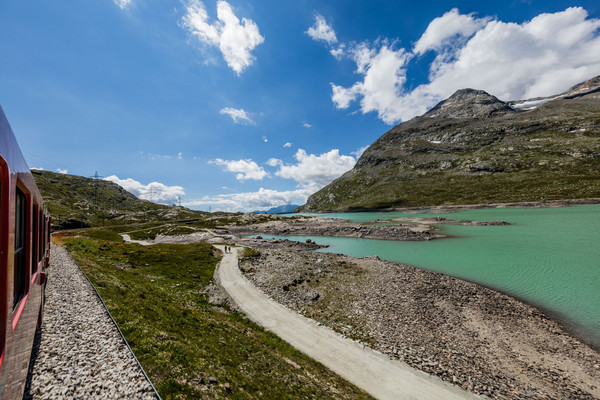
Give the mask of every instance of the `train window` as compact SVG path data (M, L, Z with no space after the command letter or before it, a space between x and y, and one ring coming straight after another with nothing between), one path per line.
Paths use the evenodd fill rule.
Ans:
M20 301L27 293L26 270L26 245L27 241L26 230L26 213L27 203L25 194L18 188L16 190L15 213L15 240L14 263L14 287L13 310L18 305Z
M32 236L33 242L32 246L31 269L31 275L33 276L37 270L38 266L38 256L37 256L39 236L39 229L38 206L34 204L33 209L33 216L32 220L33 224Z
M38 235L39 241L38 258L38 262L42 261L44 254L45 245L44 244L44 226L45 226L43 213L41 209L38 213L39 229Z

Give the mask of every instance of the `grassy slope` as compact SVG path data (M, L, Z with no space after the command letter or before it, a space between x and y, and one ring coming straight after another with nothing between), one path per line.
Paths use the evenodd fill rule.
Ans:
M142 246L122 242L118 234L119 229L93 229L85 231L67 233L57 238L65 244L97 288L139 359L163 398L168 399L229 397L237 399L262 398L369 398L365 394L238 313L210 305L203 291L211 280L218 258L213 255L210 245L204 244Z

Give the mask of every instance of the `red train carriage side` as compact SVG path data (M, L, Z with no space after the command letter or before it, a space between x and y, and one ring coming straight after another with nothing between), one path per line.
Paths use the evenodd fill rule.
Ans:
M36 328L41 326L49 249L49 233L50 221L41 196L3 111L0 106L0 399L20 399L23 395Z

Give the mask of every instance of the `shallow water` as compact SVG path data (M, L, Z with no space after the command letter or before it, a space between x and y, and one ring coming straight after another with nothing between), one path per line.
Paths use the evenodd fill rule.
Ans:
M438 272L479 283L506 293L545 310L596 348L600 348L600 205L583 205L570 207L535 209L492 209L470 210L447 214L362 213L324 214L319 215L348 219L355 222L364 222L406 216L440 216L456 219L486 221L504 220L512 224L507 226L466 226L450 224L439 225L441 232L453 236L448 239L417 242L405 242L347 238L331 238L309 237L320 244L326 244L331 247L319 251L344 254L355 257L373 256ZM287 238L303 241L310 236Z

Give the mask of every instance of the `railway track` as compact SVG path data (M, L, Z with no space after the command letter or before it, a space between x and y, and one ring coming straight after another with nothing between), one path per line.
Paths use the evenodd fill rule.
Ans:
M41 330L37 332L24 399L97 399L160 399L109 315L92 286L77 265L64 248L52 246L48 284L46 290L46 302L44 320Z

